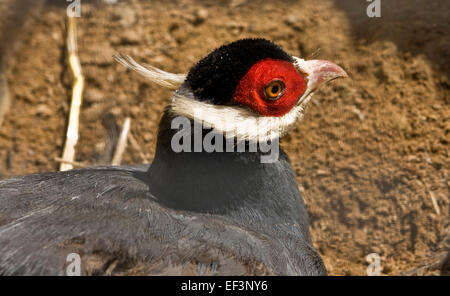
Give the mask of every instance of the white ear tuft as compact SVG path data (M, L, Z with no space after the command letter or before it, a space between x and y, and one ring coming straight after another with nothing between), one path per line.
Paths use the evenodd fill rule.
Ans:
M135 71L152 81L162 86L172 90L176 90L183 83L186 78L186 74L178 74L170 73L149 65L144 66L137 63L134 59L127 55L115 54L114 59L122 65Z

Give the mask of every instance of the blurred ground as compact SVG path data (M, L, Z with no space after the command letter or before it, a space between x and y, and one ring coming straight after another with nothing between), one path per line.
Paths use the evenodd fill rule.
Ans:
M426 262L434 262L445 255L445 236L449 237L450 172L449 168L450 98L449 94L450 44L450 1L382 1L382 18L370 20L366 15L366 1L243 1L134 1L130 0L111 5L82 1L82 16L79 20L79 41L80 57L86 79L86 90L81 116L80 141L77 147L77 160L95 165L107 162L111 156L111 140L126 115L132 118L131 132L139 146L128 145L124 161L131 164L151 161L154 151L158 120L163 108L169 101L170 92L150 83L114 62L111 56L116 52L129 54L137 60L173 72L185 73L200 58L219 45L244 37L263 37L273 40L290 53L305 58L318 58L334 61L347 70L351 79L335 81L317 92L305 117L281 143L290 156L302 192L310 214L313 240L331 275L365 275L367 254L375 252L381 255L383 274L395 275L404 273ZM34 24L24 33L22 49L13 53L13 64L6 72L10 90L11 106L0 129L0 179L20 174L57 170L58 165L53 158L60 156L64 140L72 79L68 70L65 53L65 7L48 4L35 15L29 15ZM412 274L439 274L438 266L416 270Z

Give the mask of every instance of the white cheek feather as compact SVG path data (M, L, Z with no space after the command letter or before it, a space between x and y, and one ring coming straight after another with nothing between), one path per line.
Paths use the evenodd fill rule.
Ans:
M191 93L184 95L177 93L173 96L170 106L171 112L175 115L188 117L202 123L204 126L214 128L216 132L220 132L227 138L236 138L240 140L266 141L274 138L281 137L299 120L303 117L307 105L312 96L312 89L308 81L308 86L306 91L295 106L286 114L278 117L262 116L241 106L227 106L211 104L194 99ZM149 65L140 65L129 56L125 55L115 55L114 58L124 66L133 70L161 86L174 90L178 89L182 85L186 78L186 74L175 74L164 71ZM294 57L296 66L300 65L305 61L301 59Z
M170 105L170 109L174 115L184 116L195 120L208 127L213 127L216 131L220 132L227 138L235 137L239 140L244 140L265 141L283 136L295 123L295 122L303 117L306 106L312 95L311 93L306 97L301 99L302 103L293 107L289 112L282 116L277 117L263 116L239 106L227 106L215 105L193 99L179 94L175 94Z

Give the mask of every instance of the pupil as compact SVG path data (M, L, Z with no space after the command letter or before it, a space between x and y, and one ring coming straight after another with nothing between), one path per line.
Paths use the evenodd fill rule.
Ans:
M272 89L272 93L275 93L273 94L277 93L279 89L278 86L273 86Z

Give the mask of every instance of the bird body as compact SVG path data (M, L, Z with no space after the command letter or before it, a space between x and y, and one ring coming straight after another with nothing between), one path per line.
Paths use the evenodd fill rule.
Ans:
M148 169L144 167L103 167L24 176L0 182L1 189L0 264L0 272L7 275L36 274L64 275L67 255L73 252L87 258L82 266L83 274L104 274L108 266L108 261L118 257L118 268L111 270L112 274L127 274L137 267L136 274L201 274L201 265L210 267L209 274L278 274L283 275L304 274L324 274L325 270L319 257L313 248L309 236L306 211L304 205L296 202L301 200L298 191L286 192L293 199L283 204L278 202L281 198L266 192L267 196L273 198L273 205L251 200L265 197L257 196L258 192L250 193L248 200L232 209L215 214L173 209L165 205L151 194L146 176ZM288 186L292 177L285 158L265 172L272 177L285 177ZM102 262L102 266L95 268L91 266L90 259ZM276 212L267 207L277 206ZM291 220L284 217L294 215Z
M254 140L277 141L302 113L316 84L310 84L312 77L321 82L345 75L344 71L324 62L321 66L336 74L317 78L312 70L309 74L309 80L299 71L294 78L277 70L273 63L283 64L290 63L289 71L295 70L295 59L270 42L262 39L244 39L218 49L199 62L187 76L168 75L159 70L148 75L161 84L175 86L179 78L180 85L160 121L155 158L151 165L88 168L63 172L34 174L0 181L0 274L11 275L15 274L66 275L68 254L77 253L81 258L81 274L237 275L326 275L324 264L314 248L310 237L307 210L297 186L294 173L287 156L281 149L273 161L262 161L267 154L257 143L255 152L250 149ZM183 135L183 145L193 148L188 152L174 149L174 137L181 130L173 127L174 118L185 116L189 126L188 132ZM196 135L196 123L209 120L209 124L200 126L201 144L214 132L214 144L222 152L195 151ZM252 129L246 133L247 137L235 130L239 124L263 121L265 129ZM262 73L254 66L262 61L271 66ZM231 139L233 149L243 142L243 150L224 151ZM227 129L219 124L219 120L231 121L233 129ZM271 134L271 121L282 126ZM298 98L292 104L292 91ZM130 61L120 60L136 69ZM274 73L277 79L269 79L270 73ZM322 68L318 74L328 75ZM247 89L255 86L256 92ZM266 81L261 85L262 75ZM180 104L188 102L182 109Z

